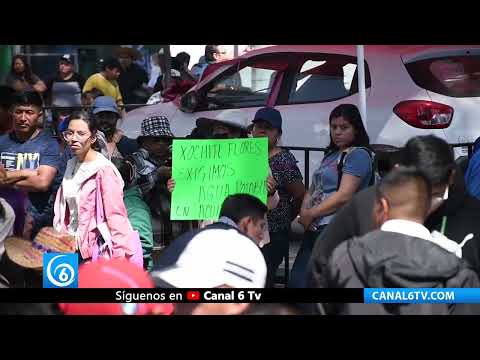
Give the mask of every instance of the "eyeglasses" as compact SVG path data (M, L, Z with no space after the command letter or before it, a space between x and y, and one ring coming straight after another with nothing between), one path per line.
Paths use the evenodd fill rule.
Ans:
M83 140L91 136L91 134L82 132L74 132L69 130L65 130L67 131L62 132L64 139L68 141L73 140L73 139L75 136L77 140Z

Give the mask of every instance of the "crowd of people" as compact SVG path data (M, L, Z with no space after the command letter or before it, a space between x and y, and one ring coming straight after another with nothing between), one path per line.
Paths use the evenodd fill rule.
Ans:
M277 286L277 272L282 261L288 262L292 223L297 220L304 230L302 243L285 286L293 288L358 288L375 287L420 288L480 287L479 192L480 156L476 146L472 158L462 167L456 163L451 147L443 140L432 135L414 137L386 157L382 177L378 170L378 155L373 150L358 108L352 104L340 104L330 113L330 141L320 165L313 173L311 184L305 183L294 155L279 145L282 134L282 115L272 107L260 108L252 119L243 110L224 110L214 118L199 118L189 139L230 139L256 137L267 137L269 174L265 181L267 203L247 194L233 194L225 198L217 221L170 221L171 196L176 186L172 173L172 142L175 138L168 119L162 115L146 117L141 124L141 136L136 139L127 138L117 127L125 103L137 102L142 94L138 91L148 80L136 66L134 51L121 49L115 54L119 59L105 61L101 72L85 80L73 71L73 60L67 56L60 58L58 75L45 83L32 73L24 56L15 56L12 62L12 73L0 93L1 132L0 137L0 287L42 287L42 255L47 252L77 253L79 258L79 287L147 288L260 288ZM11 304L10 312L27 312L75 314L339 314L480 314L480 308L474 304L442 305L322 304L294 307L284 304L213 303L176 304L46 304L34 309ZM207 46L205 59L188 71L189 54L181 54L175 66L185 79L197 80L212 62L225 60L221 46ZM47 102L58 107L54 128L46 126L44 109ZM159 257L153 256L159 233L163 245ZM127 74L123 81L118 77Z

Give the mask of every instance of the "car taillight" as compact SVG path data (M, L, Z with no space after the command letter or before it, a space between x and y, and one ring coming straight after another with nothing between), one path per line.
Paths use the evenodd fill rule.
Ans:
M398 103L392 111L404 121L413 127L425 129L438 129L447 128L450 124L452 120L454 111L452 107L447 105L430 101L418 100L409 100Z

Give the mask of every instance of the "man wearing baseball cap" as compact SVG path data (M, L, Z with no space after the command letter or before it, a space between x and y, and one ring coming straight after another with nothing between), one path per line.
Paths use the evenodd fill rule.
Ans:
M138 150L136 140L128 138L121 133L117 128L118 121L121 115L118 109L116 101L110 96L99 96L94 101L92 114L93 114L97 122L99 130L105 135L108 150L109 158L115 157L122 158Z
M185 234L182 239L176 239L181 245L175 245L175 250L168 253L168 259L162 259L164 266L151 274L156 282L157 287L170 288L263 288L266 282L267 268L263 255L257 245L250 239L235 229L208 228L203 230ZM177 304L175 314L210 315L220 314L227 315L240 314L248 308L249 304L233 303L211 303Z
M265 107L260 109L256 112L256 113L252 122L255 124L256 123L260 122L264 122L268 123L271 127L271 128L279 130L280 134L282 133L282 120L281 113L277 110L273 108L269 107Z
M74 57L70 54L64 54L59 59L57 72L51 76L46 82L47 89L45 94L46 102L48 105L59 108L53 110L53 118L55 126L60 125L72 113L71 107L81 107L81 95L82 89L85 83L85 79L79 74L74 71Z

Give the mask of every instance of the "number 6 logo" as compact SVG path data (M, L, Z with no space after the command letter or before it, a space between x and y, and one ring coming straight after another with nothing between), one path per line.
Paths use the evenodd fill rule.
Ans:
M44 254L44 266L47 261L47 265L45 269L44 280L44 287L68 287L75 282L74 287L76 287L77 279L78 259L76 254L53 254Z

